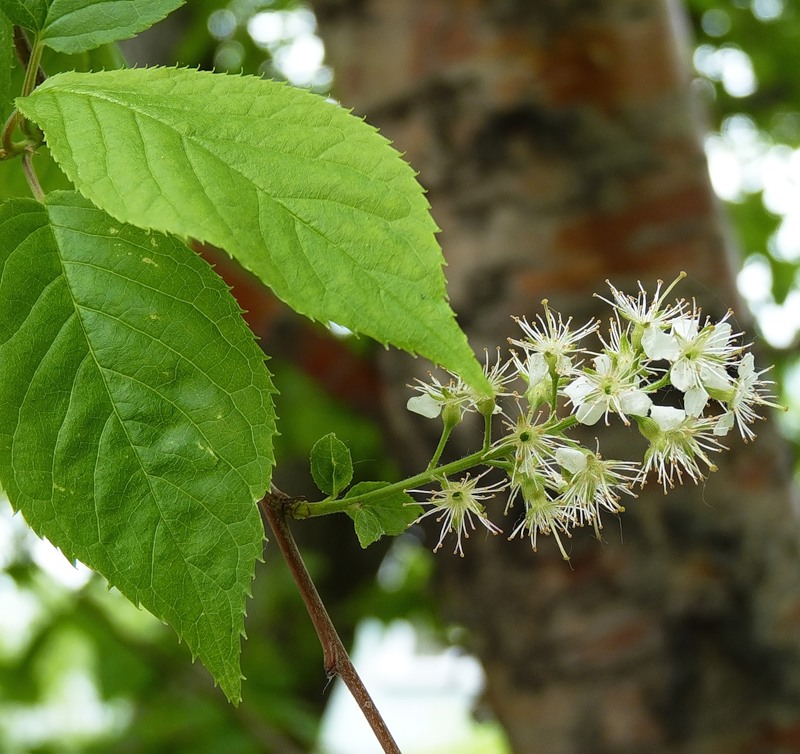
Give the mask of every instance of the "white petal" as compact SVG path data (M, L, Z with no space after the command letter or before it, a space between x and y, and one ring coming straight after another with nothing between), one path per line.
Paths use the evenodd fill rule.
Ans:
M734 416L733 412L727 412L721 416L716 425L713 431L714 435L719 436L727 435L734 424Z
M620 404L624 413L636 416L647 416L649 410L652 405L652 401L648 395L640 390L632 390L624 393L620 397Z
M540 382L548 375L549 369L547 362L543 354L539 353L532 353L528 358L526 362L527 378L530 386L534 386Z
M408 399L407 404L407 409L412 412L419 414L427 418L435 418L440 415L442 408L442 404L426 393L420 395L414 396Z
M565 447L560 447L555 452L555 457L559 464L565 469L574 474L584 470L587 465L587 455L577 448Z
M607 354L602 354L597 356L594 360L595 370L600 374L607 374L611 371L612 365L611 359Z
M684 410L671 407L653 405L650 411L650 415L662 431L666 431L677 428L683 422L686 417Z
M732 335L732 328L730 324L725 322L713 326L713 331L708 340L708 345L712 348L725 348Z
M712 389L725 390L729 390L732 385L732 381L723 367L715 365L713 366L703 365L700 370L700 378L703 384Z
M679 317L672 322L672 332L684 340L689 341L693 340L697 337L699 330L698 323L694 318L688 317Z
M571 358L563 354L557 357L556 364L556 373L562 376L569 375L572 370L572 363Z
M585 396L592 391L593 386L585 376L580 376L563 388L564 393L566 394L574 405L578 405L583 402Z
M673 386L684 392L694 386L696 381L696 376L694 367L687 359L680 359L673 364L670 370L670 381Z
M686 391L684 398L684 405L686 414L695 417L701 417L709 398L708 393L701 385L700 387L693 387Z
M588 426L594 425L606 411L607 406L602 399L597 399L581 404L576 411L575 415L579 422Z
M658 326L650 324L645 330L642 336L642 346L648 358L655 360L666 359L673 362L678 356L680 351L677 341L674 337L663 332Z
M747 353L742 358L738 367L738 373L740 377L751 376L755 371L754 357L752 353Z

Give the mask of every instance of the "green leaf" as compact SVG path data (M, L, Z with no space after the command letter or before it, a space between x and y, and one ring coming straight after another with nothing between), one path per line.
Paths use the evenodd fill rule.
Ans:
M324 493L335 498L350 482L353 476L353 468L351 454L346 445L333 433L329 433L317 441L311 449L310 458L312 476L318 488Z
M353 521L355 530L362 548L365 548L384 535L394 536L403 533L423 512L422 507L405 492L398 490L381 497L356 503L346 511ZM356 497L390 485L385 482L361 482L348 491L345 498Z
M20 510L35 531L102 574L126 596L169 623L208 668L231 700L240 698L239 654L245 601L264 535L256 503L268 487L272 465L271 438L274 433L271 381L261 353L225 285L204 261L176 240L120 224L73 192L56 192L42 205L29 199L11 199L0 206L0 479L15 509Z
M102 0L52 0L40 36L40 41L55 50L67 53L76 53L91 49L110 42L130 38L150 27L183 4L184 0Z
M17 105L45 131L52 154L82 193L121 221L212 243L226 249L296 310L322 322L332 321L430 359L455 372L481 392L490 393L488 383L447 302L441 255L427 202L412 170L373 128L316 95L263 79L175 69L144 69L53 76Z
M40 30L44 24L48 8L47 0L0 0L0 9L12 23L12 24L36 31Z
M5 123L13 108L12 100L15 94L12 85L12 75L15 59L13 51L13 31L12 24L4 16L0 14L0 124Z

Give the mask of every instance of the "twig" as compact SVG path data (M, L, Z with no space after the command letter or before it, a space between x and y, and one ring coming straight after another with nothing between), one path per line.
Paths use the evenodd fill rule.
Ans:
M261 502L261 508L301 595L322 647L324 668L329 679L336 675L342 679L370 725L385 754L402 754L385 722L376 707L354 666L335 628L306 567L286 520L285 507L292 504L292 499L273 487Z

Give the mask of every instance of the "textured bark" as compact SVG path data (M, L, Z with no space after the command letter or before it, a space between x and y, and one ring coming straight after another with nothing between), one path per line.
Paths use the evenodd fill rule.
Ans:
M728 239L709 184L688 65L689 55L681 8L664 0L408 0L318 0L315 5L337 77L336 96L380 127L420 172L442 232L452 302L475 347L494 346L514 334L509 315L534 315L542 298L581 321L595 310L591 293L603 291L605 277L632 291L638 278L652 288L656 278L672 279L680 269L690 273L681 293L696 296L710 314L720 316L736 299ZM800 752L800 581L798 577L798 527L794 513L788 458L772 422L751 447L731 437L731 450L705 485L680 489L666 496L650 490L631 503L619 526L610 518L602 545L582 531L571 541L571 569L548 540L536 555L523 542L473 536L465 560L440 554L437 574L445 611L468 627L488 675L488 696L516 751L542 754ZM404 393L400 389L386 412L393 431L413 467L427 459L423 431L403 409ZM385 361L386 378L400 388L421 364L390 354ZM630 432L604 440L606 456L629 456Z

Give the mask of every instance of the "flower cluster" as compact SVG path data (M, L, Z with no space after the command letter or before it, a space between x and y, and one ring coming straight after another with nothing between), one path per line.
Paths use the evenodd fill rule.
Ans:
M454 375L445 383L434 377L413 387L419 393L408 401L408 409L432 419L442 414L445 426L443 441L467 412L479 412L490 426L493 414L502 413L504 436L491 443L489 431L483 451L474 455L475 464L497 469L504 478L489 484L478 484L485 474L452 482L447 464L433 469L440 488L434 491L411 490L426 495L424 518L432 515L443 524L437 550L450 532L456 536L456 553L463 555L462 542L477 521L493 534L501 531L486 515L485 501L507 489L506 513L517 511L511 537L528 537L535 551L539 535L552 534L564 558L569 558L563 542L575 527L591 525L599 536L602 512L623 512L622 499L653 475L665 491L688 478L696 483L716 468L709 455L724 449L720 439L736 427L746 442L755 437L751 427L762 407L778 407L752 356L730 323L730 312L716 322L704 316L693 300L665 301L683 274L663 290L660 281L652 298L641 285L635 297L621 292L609 283L610 299L599 297L613 308L607 337L598 336L599 350L587 350L584 340L600 328L596 320L575 329L543 301L544 313L533 322L517 319L522 335L509 341L512 347L508 359L484 367L494 395L487 400ZM570 426L596 424L602 419L607 426L615 415L625 425L636 424L647 445L642 462L609 460L568 436Z

